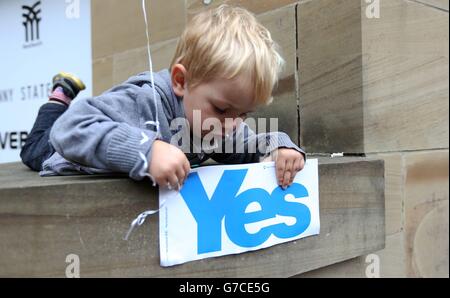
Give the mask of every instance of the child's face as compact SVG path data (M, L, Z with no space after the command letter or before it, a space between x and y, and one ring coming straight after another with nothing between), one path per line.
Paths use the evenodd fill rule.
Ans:
M203 136L211 132L222 137L231 132L238 124L241 119L245 119L247 114L255 110L256 106L253 99L253 92L249 78L241 74L232 80L222 79L216 79L206 83L202 83L192 88L186 88L187 82L179 80L172 71L172 79L173 85L177 85L177 79L179 85L174 87L174 92L179 96L183 96L183 103L187 119L192 130L194 122L194 115L198 115L201 111L201 117L195 120L203 126L202 135ZM204 121L209 118L213 118L218 120L221 124L221 131L212 129L215 127L208 127ZM235 121L225 121L226 118L230 118Z

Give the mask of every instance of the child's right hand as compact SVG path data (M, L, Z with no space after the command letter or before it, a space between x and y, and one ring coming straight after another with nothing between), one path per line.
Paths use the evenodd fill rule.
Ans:
M185 180L189 174L190 170L190 164L184 153L179 148L160 140L155 140L152 146L151 160L149 169L149 173L160 187L167 187L170 189L175 189L179 190L184 183Z

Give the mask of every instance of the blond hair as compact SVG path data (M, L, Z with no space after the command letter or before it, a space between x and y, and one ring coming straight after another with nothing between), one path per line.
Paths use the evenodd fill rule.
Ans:
M222 5L217 8L208 10L198 14L189 22L178 43L176 52L171 64L171 68L178 63L182 64L187 70L187 77L188 87L193 87L211 80L221 78L232 79L241 74L250 75L254 94L254 101L259 104L263 103L268 104L272 99L271 95L285 61L278 52L278 45L272 40L270 32L258 22L254 15L242 8Z

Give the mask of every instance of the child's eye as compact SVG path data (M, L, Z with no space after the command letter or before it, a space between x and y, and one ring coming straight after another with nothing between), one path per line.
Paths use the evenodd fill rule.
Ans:
M220 114L224 114L226 111L227 110L223 110L215 106L214 107L215 111Z

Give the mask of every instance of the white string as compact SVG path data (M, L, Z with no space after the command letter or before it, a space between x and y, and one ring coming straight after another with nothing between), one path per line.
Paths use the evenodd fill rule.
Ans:
M160 130L160 124L158 120L158 106L155 88L154 82L153 67L151 55L150 44L149 32L148 27L148 22L146 10L146 1L142 0L142 8L144 16L144 19L146 27L147 49L148 58L149 62L150 74L150 80L152 84L153 97L155 105L155 113L156 121L149 121L146 123L155 125L157 134L159 134Z
M151 215L155 214L160 211L161 207L162 209L166 201L163 201L160 206L158 210L149 210L142 213L138 215L138 217L133 220L131 224L129 229L124 238L125 241L128 241L129 237L136 226L140 226L144 223L146 218Z
M153 68L150 46L150 42L148 26L148 22L146 10L146 1L142 0L142 7L146 29L147 46L147 50L150 72L150 79L155 107L155 121L148 121L144 123L147 125L154 125L156 128L156 133L159 137L160 131L160 124L158 120L158 105L154 81ZM127 240L136 226L141 226L145 221L146 217L156 213L162 208L165 202L163 201L158 210L149 210L144 212L140 214L133 220L127 233L123 240ZM143 169L144 175L150 177L153 183L153 186L156 186L155 180L153 178L148 172L148 162L146 156L140 152L140 157L143 159L144 163ZM143 144L148 141L148 137L143 133L143 139L140 144Z

